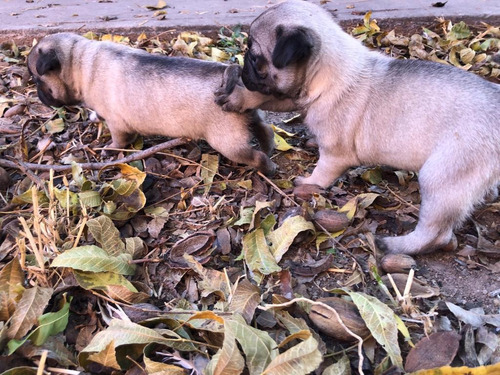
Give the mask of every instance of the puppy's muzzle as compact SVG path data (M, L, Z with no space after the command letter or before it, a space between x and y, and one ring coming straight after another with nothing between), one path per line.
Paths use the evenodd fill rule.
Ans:
M270 90L263 82L267 77L267 73L259 72L258 66L259 64L258 58L249 52L245 55L244 64L241 78L244 84L248 90L252 91L256 91L260 92L264 94L270 94Z

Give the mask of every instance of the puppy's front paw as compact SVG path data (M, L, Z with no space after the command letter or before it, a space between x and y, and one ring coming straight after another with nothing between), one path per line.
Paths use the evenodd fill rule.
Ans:
M241 96L239 91L241 88L238 85L231 93L227 93L224 87L219 89L215 93L215 103L221 106L224 111L231 112L236 112L241 113L245 112L246 108L244 108L242 96Z
M308 177L299 176L294 179L294 183L296 186L305 185L311 185L320 186L317 184L309 177Z

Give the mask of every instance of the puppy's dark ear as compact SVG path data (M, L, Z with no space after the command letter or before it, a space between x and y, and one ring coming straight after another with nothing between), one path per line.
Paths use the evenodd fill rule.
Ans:
M36 70L39 75L43 75L50 71L57 70L61 68L60 62L54 49L45 50L39 49L39 56L36 63Z
M272 62L275 67L279 69L283 68L293 63L300 62L307 59L311 55L313 46L313 39L310 30L303 28L297 28L291 31L285 33L284 26L278 26L276 30L277 41L272 56Z

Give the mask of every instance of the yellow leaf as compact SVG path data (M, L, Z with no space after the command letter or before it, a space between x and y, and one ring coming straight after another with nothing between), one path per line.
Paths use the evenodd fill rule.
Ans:
M276 147L277 150L282 151L287 151L294 148L292 147L294 146L289 145L283 137L276 133L274 133L274 140Z
M271 124L271 126L274 132L277 133L290 137L292 137L296 135L281 128L276 126L273 124ZM290 122L292 121L298 117L300 117L300 115L297 115L288 120L284 120L283 122L288 121L286 122Z
M486 366L482 366L474 368L464 367L466 366L459 367L455 367L445 366L438 368L432 369L420 370L416 372L411 373L408 375L465 375L463 374L472 375L500 375L500 363L495 363L497 364Z

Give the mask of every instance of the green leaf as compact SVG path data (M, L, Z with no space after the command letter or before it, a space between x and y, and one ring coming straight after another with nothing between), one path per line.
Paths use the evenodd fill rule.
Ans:
M399 368L403 368L401 353L398 343L398 330L394 312L387 306L374 297L358 292L353 292L345 290L356 305L366 325L377 342L384 348L394 365Z
M31 188L19 195L13 197L11 201L11 203L16 205L21 204L33 204L33 197ZM47 197L43 191L37 191L37 195L39 204L42 204L48 202L48 198Z
M64 131L65 127L65 126L64 122L62 118L57 118L46 123L45 126L47 132L51 134L55 134Z
M87 221L87 226L93 237L110 256L116 256L125 253L125 245L120 237L120 233L112 221L109 217L103 215L93 219Z
M68 208L68 207L72 208L78 206L79 200L78 194L77 194L73 192L69 191L69 189L62 189L54 188L54 194L55 196L62 208Z
M143 240L139 237L127 237L129 238L125 238L125 252L129 254L134 258L140 254L140 252L144 250L146 245L145 245Z
M117 285L122 286L126 288L131 292L138 293L137 289L123 276L119 274L111 272L86 272L74 270L74 275L76 280L81 287L87 290L103 290L107 287L111 285Z
M453 25L450 32L449 31L448 38L450 40L459 40L468 38L471 34L471 33L467 25L464 21L462 21L458 23Z
M128 254L122 254L118 256L111 256L104 250L94 245L78 247L68 250L56 257L52 262L51 267L68 267L82 271L99 272L113 272L125 275L133 275L135 272L135 265L128 262L133 258Z
M255 227L259 226L258 221L259 223L260 216L257 216L260 211L267 208L271 208L274 206L275 202L274 200L269 202L265 201L257 201L255 205L255 209L253 211L252 215L252 219L250 223L249 230L253 230Z
M351 375L351 371L349 358L345 355L339 360L339 361L333 364L328 367L323 371L322 375Z
M83 191L79 193L78 192L78 197L82 205L88 208L98 207L102 203L102 199L99 193L100 192L90 190L88 191Z
M267 244L263 229L259 228L252 232L246 234L243 238L242 243L245 260L251 270L257 271L265 275L268 275L272 273L281 271L281 269L278 265Z
M288 250L293 241L298 234L304 231L310 231L315 232L314 225L303 217L299 215L287 218L280 227L270 233L267 237L271 244L270 249L276 261L279 262L283 256Z
M309 331L301 331L300 333L309 337L303 341L277 356L266 368L262 375L303 375L311 373L313 371L321 364L323 357L318 349L318 343Z
M242 208L240 211L240 218L232 225L235 226L241 226L246 224L250 224L252 222L253 214L255 207L245 207L247 208Z
M241 346L245 354L247 367L250 375L260 375L272 360L278 356L277 343L269 336L267 332L261 331L252 327L247 324L242 316L236 314L225 321L225 332L230 331L230 334L234 336Z
M53 293L53 288L43 288L37 286L25 290L18 304L14 313L11 318L10 326L7 332L7 337L13 339L21 339L38 321L38 317L42 314L50 299Z
M88 345L82 351L82 353L96 352L100 352L106 348L113 340L116 348L122 345L156 343L165 344L169 343L173 340L163 337L161 334L154 330L128 321L124 321L117 319L112 319L108 328L96 334ZM178 335L171 331L163 330L163 332L169 332L170 335L175 338L180 338Z
M68 321L69 316L70 298L67 302L65 297L62 302L62 306L59 311L44 314L38 318L39 325L33 332L28 335L27 339L31 340L34 345L39 346L43 345L49 336L53 336L61 332L66 328Z
M72 168L72 178L73 180L77 185L80 189L87 180L83 173L83 170L81 166L75 162L72 162L71 166Z
M218 155L207 154L203 154L201 162L201 177L205 186L204 189L204 194L208 193L210 189L217 171L218 171L219 161Z
M377 168L369 169L367 170L361 175L362 179L366 181L371 184L379 184L382 180L382 175L381 170L378 166Z
M308 330L310 329L304 319L300 318L295 318L290 315L287 311L284 310L280 311L276 311L276 317L285 327L292 335L301 331Z
M132 194L138 187L137 182L132 180L128 180L123 178L119 178L111 182L111 186L116 193L122 196L126 197Z

